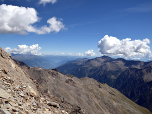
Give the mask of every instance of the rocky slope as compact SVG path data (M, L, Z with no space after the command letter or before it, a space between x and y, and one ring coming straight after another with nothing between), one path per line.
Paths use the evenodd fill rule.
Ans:
M65 75L59 72L55 69L43 69L38 67L36 68L30 68L29 71L30 76L40 84L44 90L45 93L51 94L57 97L63 101L61 102L68 102L73 105L79 106L80 107L79 112L87 114L125 114L123 113L130 114L150 114L150 112L146 109L136 104L132 101L130 100L118 91L115 89L110 87L106 84L102 84L93 79L87 77L79 79L71 75Z
M36 80L31 79L29 75L22 69L10 58L10 54L6 53L1 47L0 49L0 114L67 114L73 111L78 110L78 107L72 105L66 102L62 103L62 100L50 94L46 94L42 93L44 91L42 87L38 84ZM62 108L63 105L66 108ZM23 63L22 66L24 66Z
M126 96L138 104L147 108L152 111L152 66L152 62L147 62L130 60L126 60L121 58L115 59L105 56L101 57L100 57L81 62L83 60L76 62L78 61L73 61L66 64L57 68L57 69L63 73L68 74L68 73L74 75L79 78L87 76L95 79L102 83L106 83L111 86L117 89ZM73 69L71 69L71 65L73 65Z

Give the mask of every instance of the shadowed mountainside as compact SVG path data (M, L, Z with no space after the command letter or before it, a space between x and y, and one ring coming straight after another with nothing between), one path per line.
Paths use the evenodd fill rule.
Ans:
M62 102L66 101L73 105L77 105L77 106L81 107L82 112L86 114L112 114L110 113L122 114L126 113L127 114L138 114L151 113L144 108L136 104L127 98L118 91L117 90L110 87L106 84L102 84L93 79L87 77L79 79L71 75L65 75L59 72L55 69L45 69L37 67L33 68L29 68L29 75L34 79L44 88L44 92L55 96L62 100Z
M152 88L152 72L151 74L152 68L152 62L147 62L130 60L126 60L121 58L115 59L111 58L107 56L102 56L104 57L99 57L94 59L90 59L86 61L80 60L84 62L81 62L73 61L63 65L57 68L59 71L65 74L69 74L74 75L79 78L83 77L87 77L86 76L97 80L102 83L106 83L111 86L117 89L129 98L140 105L145 107L152 111ZM71 69L71 65L73 65L73 69Z
M119 76L115 82L114 87L115 88L117 89L130 99L132 100L138 104L142 106L147 108L152 111L152 66L147 66L142 69L130 68L126 70L122 73Z
M107 56L104 56L93 59L81 59L72 61L65 64L57 68L57 70L58 70L64 74L70 74L75 76L79 78L87 76L88 77L98 80L99 82L106 83L112 87L114 82L120 74L124 71L129 68L137 68L139 69L149 64L151 62L145 62L130 60L126 60L121 58L115 59L111 58Z

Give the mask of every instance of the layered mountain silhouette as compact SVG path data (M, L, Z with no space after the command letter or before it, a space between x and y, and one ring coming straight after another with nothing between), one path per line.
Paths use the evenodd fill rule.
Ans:
M122 58L114 59L107 56L103 56L93 59L81 59L69 62L57 68L58 70L64 74L70 74L75 76L79 78L86 77L92 78L102 83L106 83L112 87L116 88L117 89L130 99L137 103L138 104L147 108L152 111L152 72L151 74L152 68L152 62L147 62L130 60L126 60Z
M72 56L63 56L51 55L41 56L37 55L25 54L13 54L12 52L11 57L11 58L16 60L24 62L26 64L31 67L39 67L47 69L52 69L57 67L69 61L74 60L78 57Z
M10 54L12 55L11 58L16 60L21 61L25 63L29 66L32 67L36 67L49 68L53 68L55 63L56 62L49 60L51 61L48 61L42 57L40 56L28 54Z

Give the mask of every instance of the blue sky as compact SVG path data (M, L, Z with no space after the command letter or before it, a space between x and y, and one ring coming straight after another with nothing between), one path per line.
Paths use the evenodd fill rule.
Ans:
M23 45L28 50L30 50L30 46L34 45L37 48L35 53L42 53L63 54L61 53L67 54L71 53L73 55L79 54L84 55L100 56L100 53L105 54L111 56L120 56L127 58L139 58L142 60L144 56L147 60L151 59L150 51L152 47L150 42L152 38L152 0L48 0L48 2L41 1L37 0L1 0L0 3L1 7L0 10L1 16L6 15L6 17L12 15L13 19L11 18L7 22L4 17L2 20L0 17L0 40L1 38L0 46L4 49L8 47L8 51L10 52L15 49L19 51L18 45ZM26 13L24 18L16 13L11 12L8 16L7 13L3 13L5 8L10 10L10 6L17 6L17 10L25 11ZM114 48L107 49L111 40L107 40L109 38L113 38L117 42L117 40L120 44L119 46L114 44L115 50L113 50ZM3 23L9 23L6 25L13 27L17 27L22 29L22 31L11 30L6 28L4 29ZM128 42L126 46L129 46L128 50L122 47L122 40L127 38L131 38L130 41L124 41ZM60 24L58 25L51 26L52 22L60 22ZM140 50L134 49L133 54L129 53L132 48L140 48ZM29 21L27 17L28 17L32 16L34 20ZM27 11L28 7L34 9L34 11L32 10ZM106 39L102 41L103 43L99 44L100 39ZM49 19L53 19L50 23L46 23ZM135 45L141 45L134 47L129 47L134 44ZM147 38L149 41L145 42L143 41ZM125 55L124 53L126 50L129 52ZM103 44L105 42L107 41L107 45ZM121 47L123 50L117 50ZM12 25L11 21L16 24ZM42 29L45 25L46 29ZM22 23L25 26L21 26ZM105 35L109 35L106 38ZM105 50L102 50L103 46ZM128 56L132 54L134 56ZM33 15L35 12L36 16ZM12 10L7 11L9 12Z

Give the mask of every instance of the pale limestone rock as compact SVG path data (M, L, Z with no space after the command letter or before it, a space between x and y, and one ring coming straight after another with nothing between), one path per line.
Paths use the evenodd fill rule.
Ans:
M0 114L12 114L4 109L0 109Z
M68 114L66 111L62 110L61 109L61 113L66 114Z
M7 99L12 96L9 94L4 90L0 88L0 97L3 98Z
M23 88L26 88L26 86L23 86Z
M20 93L20 96L22 97L26 96L22 93Z
M9 104L16 107L17 105L18 107L18 104L14 102L10 101L9 100Z
M7 53L6 51L2 50L1 46L0 48L0 53L1 57L3 57L5 59L10 59L11 55L12 54Z

